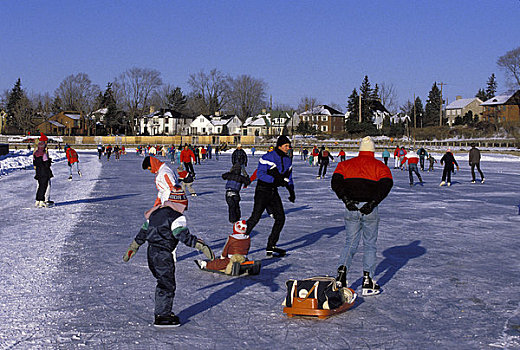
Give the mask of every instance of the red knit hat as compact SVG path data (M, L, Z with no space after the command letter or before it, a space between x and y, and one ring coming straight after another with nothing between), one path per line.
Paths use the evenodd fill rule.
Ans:
M233 227L233 233L236 234L245 234L247 229L247 224L245 220L240 220L236 222L235 223Z
M170 193L169 199L168 200L174 203L178 203L184 205L187 210L188 204L188 200L184 191L181 186L175 185L173 189Z
M48 139L46 135L45 135L41 132L40 131L40 136L39 141L44 141L44 142L48 141Z

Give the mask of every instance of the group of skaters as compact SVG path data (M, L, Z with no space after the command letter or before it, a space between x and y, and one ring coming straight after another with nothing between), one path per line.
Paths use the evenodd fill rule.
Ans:
M126 147L123 145L120 146L116 144L113 148L111 144L108 144L105 146L101 144L97 145L98 159L100 159L100 161L103 154L106 158L108 162L109 161L112 154L114 154L114 158L118 161L120 160L121 155L127 154L126 153Z

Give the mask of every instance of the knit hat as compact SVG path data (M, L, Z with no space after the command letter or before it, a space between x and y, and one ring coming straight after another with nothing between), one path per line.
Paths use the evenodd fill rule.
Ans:
M142 163L142 169L145 170L149 168L147 167L151 167L150 156L146 156L148 157L145 157Z
M236 222L235 223L233 227L233 233L236 234L245 234L247 229L247 224L245 220L240 220Z
M46 135L45 135L41 132L40 131L40 136L39 141L43 141L44 142L48 141L48 139Z
M284 135L282 135L278 137L277 141L276 146L279 147L285 144L289 144L291 143L288 137Z
M364 151L375 152L375 145L371 137L370 136L366 136L361 140L360 145L359 151Z
M188 200L184 191L179 185L175 185L170 193L169 199L168 200L174 203L178 203L184 205L187 209L188 205Z

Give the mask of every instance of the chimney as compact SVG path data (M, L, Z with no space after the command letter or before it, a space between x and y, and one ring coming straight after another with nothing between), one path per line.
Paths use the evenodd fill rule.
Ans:
M151 108L148 110L150 110L150 114L153 114L155 111L155 109L153 105L149 107Z
M266 108L263 108L262 110L262 114L266 114L267 112Z
M456 100L458 100L462 99L462 96L458 95L457 97L456 95Z
M220 111L215 111L214 115L217 117L220 116Z

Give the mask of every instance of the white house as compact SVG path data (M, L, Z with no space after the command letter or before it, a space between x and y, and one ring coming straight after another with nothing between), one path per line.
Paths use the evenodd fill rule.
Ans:
M271 123L268 117L264 113L256 116L248 117L242 126L242 136L266 136L270 135L270 129Z
M214 134L221 134L225 125L228 131L229 135L239 135L241 131L242 121L235 115L226 115L222 116L219 115L212 117L210 121L213 126Z
M463 98L460 96L456 96L456 100L450 103L446 107L446 116L448 120L448 124L451 126L455 121L456 117L462 117L471 110L473 117L481 115L484 109L481 105L484 102L479 99L475 97L471 98Z
M283 111L270 111L268 114L264 109L263 113L247 118L242 127L242 135L247 136L247 135L264 136L281 135L285 129L290 132L297 127L300 120L299 114L294 113L292 116L290 113Z
M137 117L135 121L136 130L139 135L166 135L170 136L177 135L188 135L190 132L190 124L193 119L174 111L162 110L157 112L153 112L147 115Z
M190 134L195 135L209 135L213 134L214 125L211 122L211 116L201 114L193 120L190 124Z

